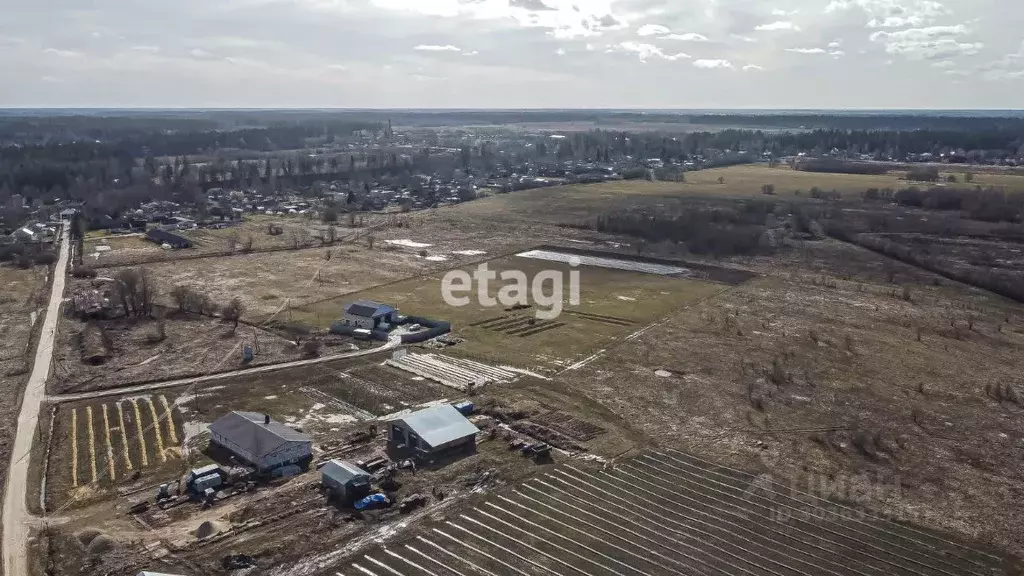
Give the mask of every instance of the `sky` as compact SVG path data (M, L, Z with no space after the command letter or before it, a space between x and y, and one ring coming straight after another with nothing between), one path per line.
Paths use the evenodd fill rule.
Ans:
M6 0L0 20L0 107L493 108L822 108L1024 109L1024 2L1013 0L184 0L168 3L131 0Z

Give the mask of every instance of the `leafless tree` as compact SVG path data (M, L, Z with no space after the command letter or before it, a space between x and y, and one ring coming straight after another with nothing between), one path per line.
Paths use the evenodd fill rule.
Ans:
M177 306L180 312L185 312L188 308L192 294L191 288L183 285L175 285L170 292L171 298Z
M222 308L221 313L223 320L233 322L232 333L234 335L241 317L244 312L244 305L238 297L234 297L231 301Z

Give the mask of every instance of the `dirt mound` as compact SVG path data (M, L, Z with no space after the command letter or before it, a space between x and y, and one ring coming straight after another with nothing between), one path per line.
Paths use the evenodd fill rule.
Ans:
M114 540L103 534L97 534L87 546L87 551L91 554L95 555L105 553L111 550L114 546Z
M98 536L102 534L99 530L91 528L87 528L78 533L77 536L82 545L88 547L91 542Z
M81 356L83 362L93 365L103 364L112 354L112 348L110 339L102 327L94 323L89 323L80 334Z
M204 539L224 531L225 527L219 522L207 520L202 523L194 532L195 536L200 539Z

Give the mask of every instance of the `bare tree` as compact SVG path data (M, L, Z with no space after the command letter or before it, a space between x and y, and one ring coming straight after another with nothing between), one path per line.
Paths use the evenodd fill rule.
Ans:
M336 240L337 236L337 231L334 225L329 225L326 229L324 234L324 238L325 242L329 245L333 245Z
M372 234L367 234L366 239L368 248L372 251L374 244L375 240L375 236L371 233Z
M231 301L222 308L221 313L223 320L233 322L232 333L234 335L241 317L244 311L244 305L238 297L234 297Z
M242 252L251 252L253 248L254 242L254 237L250 234L242 244Z
M119 271L115 276L114 292L124 311L126 317L136 317L151 314L155 290L155 285L147 269L127 269Z
M170 292L171 298L177 306L180 312L184 312L188 307L192 293L191 289L189 287L182 285L175 285Z

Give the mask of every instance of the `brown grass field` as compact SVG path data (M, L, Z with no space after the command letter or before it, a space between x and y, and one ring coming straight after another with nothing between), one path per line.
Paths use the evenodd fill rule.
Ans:
M635 253L634 239L563 227L610 211L711 198L742 201L762 197L760 185L772 182L782 200L800 202L812 186L839 191L854 212L864 189L909 186L898 172L880 176L820 174L757 165L687 173L687 183L633 181L531 190L410 214L402 227L380 231L372 251L364 241L342 244L328 263L321 249L201 259L150 265L164 293L176 283L186 283L222 301L238 294L257 320L292 299L291 320L326 328L349 300L369 298L395 305L404 313L450 320L462 342L441 352L544 373L485 388L472 398L479 408L558 424L554 409L603 430L586 443L587 457L555 453L556 467L536 466L509 450L502 434L485 435L478 455L430 472L440 476L406 475L404 488L430 492L430 478L443 478L449 497L409 516L387 513L352 519L316 500L316 473L266 487L257 497L185 517L150 533L111 512L109 489L77 511L63 534L94 524L117 533L134 570L153 556L137 542L187 542L200 517L238 521L268 517L267 509L296 509L295 515L209 545L185 548L173 573L197 565L215 567L228 552L253 554L261 574L284 565L291 574L361 574L354 562L376 574L451 573L405 547L474 519L503 533L479 527L504 549L477 540L477 552L450 541L443 546L498 574L522 563L510 551L562 573L581 556L605 564L609 556L650 568L649 574L676 572L647 561L680 567L682 543L703 549L715 572L733 573L738 555L752 574L775 574L764 562L794 562L792 554L763 539L770 532L792 544L796 529L828 550L787 573L850 573L916 575L981 573L946 546L959 541L997 556L967 551L988 573L1021 574L1024 479L1024 381L1019 370L1024 344L1024 308L1019 304L834 239L806 240L787 234L772 254L701 262L749 271L757 276L737 286L588 267L581 269L582 304L565 310L552 327L528 324L532 310L447 306L440 295L441 276L450 267L472 271L485 258L493 271L517 267L529 273L562 265L508 255L544 243ZM200 443L202 426L230 409L263 410L310 431L319 443L339 443L363 411L378 415L458 393L383 365L383 354L222 381L184 398L178 409L187 436ZM764 478L899 521L870 545L891 564L877 564L847 539L852 523L793 523L766 517L734 521L731 513L748 509ZM972 184L1024 191L1024 177L978 171ZM577 519L560 525L550 519L566 512L605 528L622 547L605 547ZM912 532L935 544L924 549L890 548L891 535ZM499 471L499 486L476 492L465 482L489 468ZM63 440L50 472L69 479L70 443ZM500 495L531 508L517 519L493 508ZM72 545L58 574L84 574ZM479 509L521 527L514 540ZM383 249L383 239L420 241L429 247ZM537 524L575 539L568 541L537 538ZM77 464L91 476L91 462L78 444ZM64 406L55 433L72 430ZM598 490L581 483L583 473L601 477ZM736 546L730 560L709 545ZM487 254L457 257L456 250L483 250ZM614 459L608 470L585 459ZM555 492L538 481L561 487L580 499ZM104 559L106 572L130 569ZM713 462L744 470L745 475L716 468ZM530 563L526 574L551 573ZM720 499L730 524L699 524L721 522ZM183 391L162 391L172 403ZM477 573L460 563L457 573ZM535 553L540 548L564 563Z
M506 310L499 305L488 307L481 306L474 293L468 306L453 307L444 302L441 290L442 274L435 274L411 279L298 308L292 311L293 319L326 328L338 317L345 302L364 299L397 304L403 313L451 321L455 334L467 340L453 352L488 362L509 364L523 368L545 372L561 369L594 353L605 343L626 336L677 309L713 295L729 287L718 283L586 266L580 266L580 305L569 305L569 265L514 256L486 262L491 271L518 270L523 272L531 279L542 270L557 270L563 273L563 314L556 319L539 321L535 326L542 329L546 324L552 328L532 334L522 334L530 331L529 319L534 316L534 310ZM488 294L495 297L502 284L502 280L495 280ZM470 274L477 267L465 267Z

